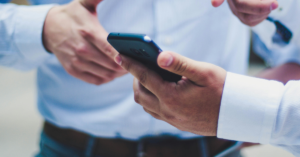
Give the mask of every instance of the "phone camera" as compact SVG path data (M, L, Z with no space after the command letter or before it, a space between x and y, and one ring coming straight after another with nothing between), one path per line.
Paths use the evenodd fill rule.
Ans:
M144 49L139 49L141 53L147 57L151 57L150 56Z
M130 51L140 56L143 56L141 52L135 49L131 48Z

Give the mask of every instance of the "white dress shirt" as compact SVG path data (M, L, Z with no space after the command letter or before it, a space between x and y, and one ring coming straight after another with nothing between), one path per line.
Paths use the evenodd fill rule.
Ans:
M41 38L42 28L46 14L53 5L37 6L31 7L6 4L0 4L0 65L23 70L38 68L37 80L38 92L38 108L43 117L48 121L63 128L72 128L96 136L113 138L117 137L135 140L144 136L152 136L164 134L169 134L184 138L199 137L191 133L181 131L163 121L156 120L144 111L142 107L134 102L132 86L133 77L129 74L102 85L98 86L86 83L68 74L54 55L48 53L44 50ZM229 71L245 75L248 63L249 35L249 28L242 24L231 12L226 3L217 9L211 6L211 0L107 0L100 3L97 9L100 22L108 32L144 33L150 36L162 49L176 52L195 60L209 62L222 67ZM30 0L34 4L58 2L58 0ZM59 2L66 3L65 0Z
M281 83L276 81L272 81L244 76L228 72L225 83L222 99L218 125L217 137L221 138L266 144L271 144L285 148L296 156L300 156L300 81L290 81L285 86ZM282 47L272 42L272 36L275 32L275 28L272 23L265 21L254 28L258 38L266 44L258 43L256 48L261 56L267 59L270 65L275 66L288 62L293 62L300 63L299 46L300 37L299 33L300 29L300 20L298 16L300 13L300 0L278 0L279 4L279 9L271 13L271 17L281 22L289 28L294 34L292 41L288 46Z

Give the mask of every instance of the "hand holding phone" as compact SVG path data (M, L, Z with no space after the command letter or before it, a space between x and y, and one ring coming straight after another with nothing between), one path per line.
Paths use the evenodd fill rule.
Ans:
M128 56L142 63L150 69L154 71L160 75L164 80L171 82L177 82L181 80L182 76L172 73L159 67L157 63L157 58L159 54L159 53L163 51L157 46L151 38L146 35L142 34L117 33L110 33L107 39L110 44L121 54Z

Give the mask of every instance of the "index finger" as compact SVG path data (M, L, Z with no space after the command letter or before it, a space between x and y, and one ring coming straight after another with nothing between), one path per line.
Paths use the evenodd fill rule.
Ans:
M97 23L98 26L97 29L87 30L82 30L80 33L83 37L84 38L91 43L99 50L104 54L109 57L113 59L118 53L109 43L107 40L108 33L107 33L101 25Z
M145 66L141 63L129 57L120 54L118 55L117 55L115 59L118 64L129 72L135 77L137 78L142 85L150 91L157 96L158 96L164 93L161 91L163 90L166 83L159 75Z

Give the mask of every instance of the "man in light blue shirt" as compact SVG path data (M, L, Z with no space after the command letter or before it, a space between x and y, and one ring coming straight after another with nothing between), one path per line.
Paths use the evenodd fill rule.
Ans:
M208 62L220 66L229 71L242 74L246 73L248 61L249 33L248 28L232 15L228 5L222 6L217 10L212 7L210 1L202 0L164 0L160 1L156 0L114 0L104 1L97 5L100 1L91 0L81 1L77 0L65 5L18 6L10 4L0 4L0 65L22 70L29 70L38 67L38 108L46 122L42 133L40 157L48 154L52 156L133 156L137 155L160 156L210 156L220 153L234 143L214 138L204 138L198 135L178 130L170 124L155 119L144 111L142 107L136 104L133 97L132 82L133 77L113 61L114 56L118 53L106 42L107 32L122 32L147 34L164 50L171 50L195 60ZM69 1L56 1L32 0L31 4L60 3L66 3ZM227 156L239 156L239 151L233 151Z

